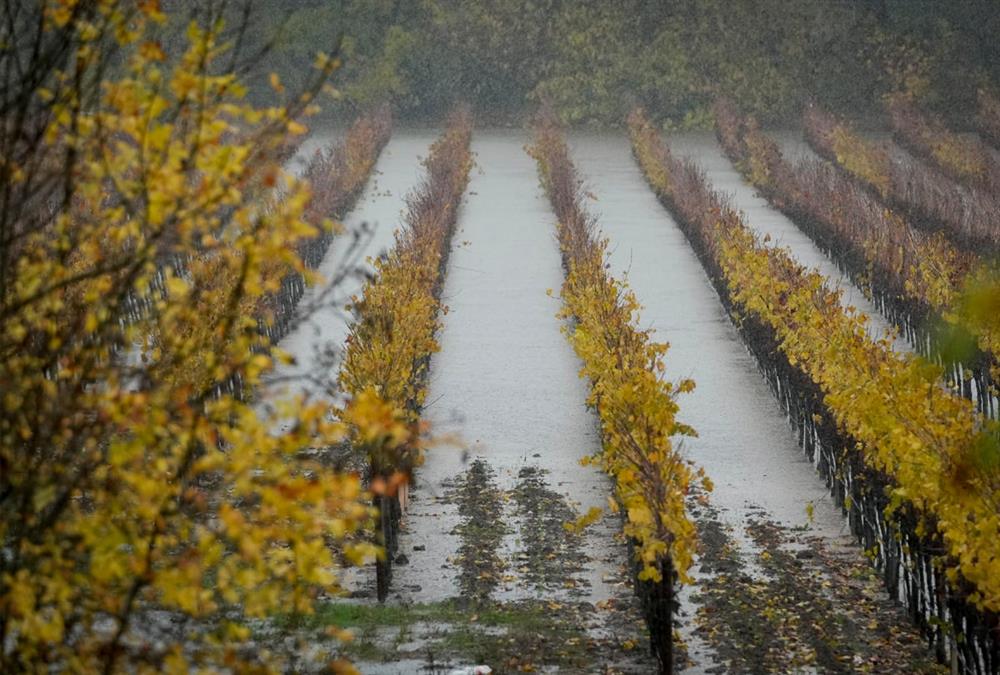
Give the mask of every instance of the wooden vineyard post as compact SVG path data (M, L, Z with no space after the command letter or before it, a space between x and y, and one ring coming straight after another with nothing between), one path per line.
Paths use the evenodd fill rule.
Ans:
M381 537L385 548L386 556L383 566L377 567L377 589L379 602L383 602L387 596L392 577L392 568L397 559L397 554L399 550L399 533L404 505L401 499L401 488L396 488L390 493L381 495L380 514Z
M399 507L395 495L381 494L374 497L374 506L378 509L379 517L376 538L382 544L384 551L384 557L376 558L376 583L377 599L381 604L387 598L392 578L392 566L397 547L396 526L399 520L398 515Z
M637 581L637 584L650 637L650 647L658 663L658 672L662 675L670 675L673 671L673 632L674 588L676 575L669 557L659 561L660 581Z
M661 577L659 581L640 579L639 575L643 568L642 562L635 557L636 545L635 540L629 539L629 555L633 561L632 567L633 589L641 604L643 616L650 637L650 651L656 659L660 675L669 675L673 673L673 618L676 605L675 588L677 573L669 557L661 558L656 565Z

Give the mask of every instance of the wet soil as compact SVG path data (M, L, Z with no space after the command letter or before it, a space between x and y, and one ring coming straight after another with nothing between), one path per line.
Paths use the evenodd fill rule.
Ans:
M518 484L512 492L521 533L521 545L516 555L518 570L524 580L540 592L551 591L561 588L571 589L571 594L584 595L584 586L589 586L589 582L578 575L587 559L587 555L582 549L582 536L566 527L581 515L571 507L563 496L549 487L545 476L550 472L531 466L526 466L520 470Z
M329 653L329 658L350 660L364 673L442 673L476 664L489 664L495 673L534 672L646 673L651 672L635 642L614 634L597 637L588 634L587 627L597 621L608 626L616 612L613 607L597 609L587 603L565 604L543 601L521 601L512 603L480 605L473 609L451 601L403 607L327 604L299 630L300 640L327 641L325 628L331 625L346 629L354 636L343 648ZM624 623L621 628L627 632L631 627Z
M783 673L804 671L870 673L944 673L922 641L919 631L908 622L902 609L886 597L879 577L850 541L838 542L812 535L808 528L789 529L769 519L763 510L757 510L743 522L744 533L752 543L752 547L739 546L731 526L724 525L716 509L707 502L691 509L696 513L701 547L697 572L699 581L693 595L696 631L714 650L711 666L705 665L705 672Z
M450 533L459 540L456 556L442 560L441 574L457 573L458 595L431 602L406 602L404 598L423 590L401 585L386 605L337 601L327 604L307 626L314 631L332 625L351 630L356 637L338 653L367 673L440 672L470 664L488 664L498 673L536 670L566 672L649 673L654 667L637 599L633 596L626 566L626 548L620 539L607 542L610 557L620 562L602 579L614 593L598 602L588 602L589 581L579 573L594 563L582 544L586 535L564 527L580 515L567 500L548 485L548 471L529 465L522 468L512 489L499 488L495 472L486 460L477 458L451 480L438 505L455 507L461 521ZM403 551L406 561L435 548L433 538ZM505 548L500 541L517 533L514 546ZM619 526L614 517L606 516L605 530Z
M458 505L458 512L463 521L451 532L462 541L457 555L451 562L460 569L458 583L461 590L460 600L467 604L476 604L487 600L500 582L508 563L499 554L502 539L510 532L503 518L504 502L509 496L497 488L493 472L485 461L477 459L471 465L468 471L457 479L457 484L448 501Z

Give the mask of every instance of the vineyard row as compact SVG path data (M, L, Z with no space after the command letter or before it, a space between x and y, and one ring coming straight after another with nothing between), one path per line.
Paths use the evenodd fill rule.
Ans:
M583 366L582 374L591 382L588 403L599 415L602 434L602 451L594 461L614 480L615 500L625 516L624 532L633 546L636 590L640 596L654 651L665 673L672 662L673 592L676 578L690 582L688 574L696 544L696 529L684 505L696 477L710 490L711 484L701 471L692 470L671 439L676 435L694 435L694 430L677 421L677 396L694 388L694 382L686 379L675 384L661 379L668 345L650 340L650 331L638 328L638 302L627 284L606 272L607 241L600 236L595 221L582 204L582 189L560 128L547 114L537 123L530 152L536 159L542 184L558 220L558 236L565 275L561 293L563 304L562 318L573 321L564 329Z
M751 232L740 215L710 189L702 171L694 163L675 159L642 112L636 110L628 121L635 156L655 193L674 216L697 253L722 300L803 440L804 451L815 460L848 514L851 525L882 571L890 593L901 598L941 654L953 650L966 672L987 673L996 669L1000 652L995 631L1000 600L1000 560L995 553L1000 527L996 496L1000 491L997 472L976 464L974 448L989 441L981 419L969 401L952 394L938 385L938 369L916 358L895 354L885 341L869 338L863 317L841 307L839 295L826 287L823 277L796 264L785 251L765 246ZM948 635L942 626L954 626L956 635Z
M426 374L431 355L439 349L435 337L440 325L441 291L459 208L472 164L471 149L472 118L468 109L460 108L450 115L445 132L432 146L425 162L426 178L408 197L403 226L395 233L395 244L385 257L374 261L375 276L351 302L355 318L348 334L339 382L351 401L344 414L352 430L351 440L355 449L366 458L368 480L380 518L378 529L384 551L376 563L378 599L383 601L388 593L398 525L410 472L420 462L419 433L420 412L426 393Z
M930 163L942 173L974 190L980 190L995 195L1000 193L1000 162L980 140L951 132L940 118L924 113L911 98L897 94L889 100L888 106L894 137L898 143L915 155Z
M974 256L983 251L996 252L1000 236L1000 201L991 193L976 189L970 190L964 188L929 164L893 156L892 147L866 140L831 114L814 105L808 108L804 117L806 138L819 155L829 160L862 185L876 198L901 215L914 227L929 233L941 232L957 247Z
M949 379L988 416L998 415L994 384L1000 372L997 368L1000 337L988 322L963 306L961 294L965 287L989 277L974 255L955 248L941 233L929 234L912 227L858 184L824 161L806 160L794 165L784 158L776 142L759 128L755 120L741 116L730 103L721 100L716 106L716 129L722 148L743 174L776 208L786 214L861 287L870 292L880 309L923 355L943 360L951 370ZM970 333L973 349L949 356L947 346L956 334Z

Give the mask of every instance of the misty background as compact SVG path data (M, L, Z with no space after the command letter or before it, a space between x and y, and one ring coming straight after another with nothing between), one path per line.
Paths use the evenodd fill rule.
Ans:
M255 97L268 96L267 75L275 71L292 92L305 84L315 52L338 50L344 65L334 79L340 99L325 106L325 115L348 113L390 99L400 120L416 123L437 119L460 99L471 102L481 123L517 124L546 101L568 122L618 127L629 109L639 103L667 128L706 128L712 99L722 93L768 124L795 121L805 100L815 99L828 109L864 120L880 117L884 94L906 90L954 124L965 126L980 88L992 91L1000 77L1000 14L993 0L738 0L272 0L257 0L244 42L246 49L270 46L249 77Z

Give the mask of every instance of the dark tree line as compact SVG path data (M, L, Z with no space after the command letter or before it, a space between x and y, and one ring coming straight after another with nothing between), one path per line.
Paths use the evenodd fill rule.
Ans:
M994 38L1000 25L1000 14L990 0L947 3L925 0L628 0L612 3L589 0L284 0L259 3L257 40L276 38L277 46L262 63L260 83L268 69L277 71L294 86L314 52L339 43L345 61L338 83L342 106L366 106L386 98L394 102L401 117L427 121L439 117L458 100L471 100L480 115L498 122L517 122L544 100L569 121L619 125L632 104L642 104L663 121L682 126L705 125L713 98L722 93L766 121L794 120L806 99L815 99L831 110L863 116L880 115L883 94L908 90L963 125L979 90L1000 81L1000 48Z

